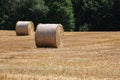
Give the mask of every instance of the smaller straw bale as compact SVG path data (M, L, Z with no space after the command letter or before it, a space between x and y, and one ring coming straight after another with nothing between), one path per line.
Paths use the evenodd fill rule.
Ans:
M16 24L16 35L18 36L31 35L34 33L34 25L32 21L18 21Z

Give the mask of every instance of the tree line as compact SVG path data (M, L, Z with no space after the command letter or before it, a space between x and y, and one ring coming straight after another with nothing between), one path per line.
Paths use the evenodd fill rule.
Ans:
M68 31L111 31L116 30L116 31L120 30L120 0L0 0L0 29L9 29L14 31L16 22L21 20L25 21L25 20L34 22L35 26L39 23L59 23L63 24L65 30Z

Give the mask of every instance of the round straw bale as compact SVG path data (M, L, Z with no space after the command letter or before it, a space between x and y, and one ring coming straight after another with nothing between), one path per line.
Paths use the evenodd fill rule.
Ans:
M32 35L34 32L34 25L32 21L18 21L16 24L16 35L20 36L27 35Z
M35 40L37 48L38 47L52 47L57 48L61 46L62 46L62 39L64 30L62 25L60 24L38 24L35 35Z

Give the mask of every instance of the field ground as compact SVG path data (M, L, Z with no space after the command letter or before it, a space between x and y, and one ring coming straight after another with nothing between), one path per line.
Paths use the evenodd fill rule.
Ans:
M60 48L36 48L34 38L34 36L22 36L20 37L16 36L15 31L7 31L1 30L0 33L0 80L120 80L120 32L66 32L64 33L64 37L63 44L64 42L64 47Z

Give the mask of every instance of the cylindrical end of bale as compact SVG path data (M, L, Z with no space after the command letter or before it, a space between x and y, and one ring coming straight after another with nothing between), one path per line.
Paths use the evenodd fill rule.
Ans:
M38 47L52 47L57 48L62 46L62 39L64 30L62 25L60 24L39 24L37 27L35 35L35 40L37 48Z
M18 21L16 24L16 35L18 36L31 35L34 33L34 25L32 21Z

